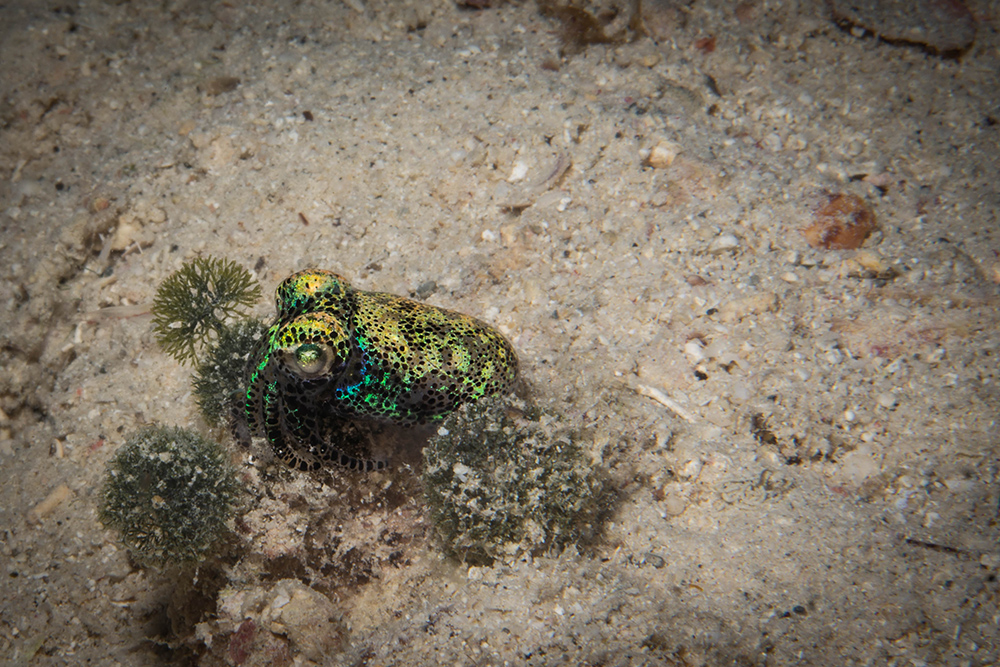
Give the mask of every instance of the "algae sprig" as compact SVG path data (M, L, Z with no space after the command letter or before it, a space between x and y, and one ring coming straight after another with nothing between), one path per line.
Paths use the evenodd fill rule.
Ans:
M140 563L156 565L197 561L207 556L221 536L228 534L228 523L234 514L240 489L235 469L222 446L189 430L177 427L147 426L131 434L109 463L100 497L99 518L104 525L117 531L121 541Z
M598 532L613 500L610 488L587 454L587 439L554 416L547 415L517 399L499 396L463 406L446 420L424 450L424 487L431 515L447 551L466 562L480 565L507 560L525 552L534 554L589 542Z
M214 427L220 426L245 399L244 375L251 353L259 344L268 328L259 320L250 319L225 327L219 332L217 340L211 344L201 360L197 363L192 381L193 390L200 412L208 424Z
M194 363L199 352L224 330L228 319L245 316L244 310L257 302L262 294L260 285L247 269L231 260L209 257L199 257L188 262L161 283L154 298L152 310L154 316L153 327L157 342L163 350L182 363Z

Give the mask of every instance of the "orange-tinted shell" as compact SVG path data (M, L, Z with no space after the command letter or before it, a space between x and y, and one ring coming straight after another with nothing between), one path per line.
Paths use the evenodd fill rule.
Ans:
M861 198L853 194L838 194L832 196L826 204L815 213L813 224L801 231L813 248L830 249L855 249L861 247L865 240L876 227L876 220L873 212Z

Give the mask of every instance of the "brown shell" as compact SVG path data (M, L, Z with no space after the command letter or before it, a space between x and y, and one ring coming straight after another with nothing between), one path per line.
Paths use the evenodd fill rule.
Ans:
M855 249L861 247L865 240L877 226L874 214L870 207L857 195L841 193L831 196L830 200L815 213L813 224L801 231L808 242L813 248L830 249Z

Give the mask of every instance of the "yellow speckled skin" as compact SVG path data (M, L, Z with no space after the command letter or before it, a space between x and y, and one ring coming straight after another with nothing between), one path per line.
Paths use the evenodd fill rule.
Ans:
M251 432L262 432L280 457L296 468L311 469L330 461L353 468L374 469L385 464L344 455L329 439L338 422L369 419L405 424L439 420L463 403L510 389L517 376L517 357L509 342L497 331L475 318L389 294L357 291L341 276L325 270L312 269L289 276L276 290L278 316L249 362L245 414Z

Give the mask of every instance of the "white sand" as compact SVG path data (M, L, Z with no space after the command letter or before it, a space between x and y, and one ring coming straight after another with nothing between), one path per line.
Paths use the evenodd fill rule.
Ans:
M51 665L250 664L354 664L986 665L1000 659L998 592L998 191L1000 60L995 4L969 2L981 22L976 44L959 60L842 33L809 3L761 2L741 24L724 0L695 1L673 43L594 46L548 70L559 49L556 24L527 3L472 13L445 2L334 2L47 3L24 0L0 7L0 480L0 653L12 664ZM157 350L144 309L163 277L200 253L228 257L255 269L267 293L293 270L313 266L335 269L360 287L409 295L430 280L438 286L427 302L486 318L510 336L540 400L580 421L621 497L599 543L581 551L475 569L441 557L413 471L403 465L381 475L303 475L245 461L250 496L241 535L245 549L198 578L135 568L95 516L104 465L129 431L149 421L204 429L189 391L190 371ZM800 232L830 192L855 192L873 208L880 227L860 250L813 250ZM247 617L257 629L245 657L229 638ZM639 393L640 384L670 397L672 408ZM712 34L715 52L702 53L693 42ZM326 598L311 598L294 584L296 578ZM255 312L273 317L269 298Z

